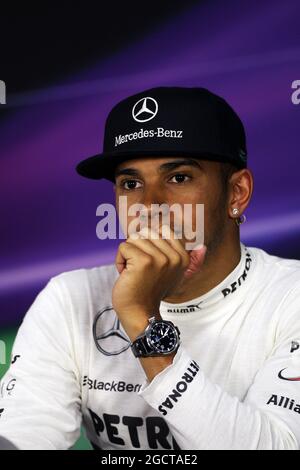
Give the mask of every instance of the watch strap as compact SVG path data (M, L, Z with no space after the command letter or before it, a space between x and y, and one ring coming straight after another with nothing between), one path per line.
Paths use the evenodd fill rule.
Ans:
M153 351L149 346L145 335L143 336L138 338L131 344L131 348L135 356L135 357L139 357L150 356Z

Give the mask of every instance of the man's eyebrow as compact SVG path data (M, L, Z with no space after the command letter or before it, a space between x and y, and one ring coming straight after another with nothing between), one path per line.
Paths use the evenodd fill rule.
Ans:
M138 176L140 174L138 170L131 168L126 168L122 169L117 169L115 172L115 178L116 178L121 175Z
M159 167L159 171L161 172L168 171L172 170L180 166L192 166L202 170L202 166L195 160L186 158L181 160L176 160L169 162L167 162L163 164Z
M176 160L162 164L159 168L159 172L165 172L173 170L181 166L192 166L197 168L201 170L203 170L202 166L195 160L186 158L181 160ZM139 171L133 168L125 168L121 169L117 169L115 172L115 178L116 178L121 175L137 176L141 175Z

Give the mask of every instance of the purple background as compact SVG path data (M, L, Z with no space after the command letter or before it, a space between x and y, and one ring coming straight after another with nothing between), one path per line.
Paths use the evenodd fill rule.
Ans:
M119 241L101 241L96 238L96 208L101 202L114 202L111 183L104 181L88 181L75 173L75 166L80 160L101 151L105 118L111 107L123 97L153 86L166 85L203 86L224 97L240 115L246 128L250 168L254 172L255 183L252 201L246 212L248 221L241 229L242 241L281 256L300 259L300 210L299 173L300 105L292 105L292 81L300 79L300 40L299 1L238 2L231 0L226 2L216 1L198 3L171 15L153 28L109 55L82 67L79 63L76 71L44 87L8 94L6 107L9 111L1 121L0 132L1 153L0 258L0 326L18 325L37 294L49 278L63 271L113 262Z

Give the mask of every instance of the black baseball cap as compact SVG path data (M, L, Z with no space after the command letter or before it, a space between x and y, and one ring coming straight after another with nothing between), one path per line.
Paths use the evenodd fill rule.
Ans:
M246 138L243 124L237 114L227 102L221 97L204 88L196 87L155 87L130 96L117 103L108 114L105 125L103 152L81 161L75 168L80 175L93 179L100 179L104 178L114 182L114 175L117 165L126 160L149 157L183 156L221 162L230 162L239 169L247 167L247 159Z

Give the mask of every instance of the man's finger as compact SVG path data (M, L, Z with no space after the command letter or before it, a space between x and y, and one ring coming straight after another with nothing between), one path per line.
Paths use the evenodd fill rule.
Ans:
M182 266L184 267L188 266L190 260L188 252L185 249L182 242L177 238L175 238L175 234L171 228L167 225L164 225L159 228L159 233L163 236L164 236L167 242L180 254L182 261Z
M139 233L139 239L132 238L128 238L127 242L138 246L147 253L153 256L154 260L160 261L163 263L165 258L174 265L181 265L182 263L181 256L175 248L166 240L157 237L158 233L151 230L151 229L143 228Z
M115 264L120 275L124 269L127 269L134 264L134 260L139 260L139 263L149 262L149 255L138 248L138 247L126 242L120 243L116 256L115 260Z

